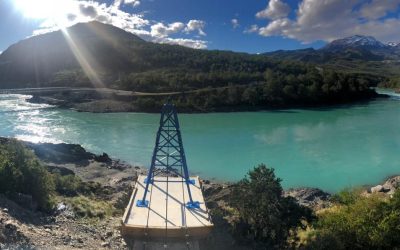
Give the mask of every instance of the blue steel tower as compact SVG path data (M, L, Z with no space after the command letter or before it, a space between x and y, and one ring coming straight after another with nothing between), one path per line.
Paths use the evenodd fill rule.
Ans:
M195 184L194 180L190 180L186 160L185 154L182 142L182 138L176 109L174 105L168 102L169 103L163 105L161 112L160 125L156 137L156 141L151 162L151 164L145 183L146 184L144 194L142 199L137 201L136 205L139 207L148 207L149 202L146 198L148 191L149 185L157 181L166 181L164 180L158 180L154 178L161 173L168 176L172 174L178 176L182 177L182 181L186 184L189 200L186 204L186 207L191 209L200 207L199 201L193 201L192 194L191 195L190 185Z

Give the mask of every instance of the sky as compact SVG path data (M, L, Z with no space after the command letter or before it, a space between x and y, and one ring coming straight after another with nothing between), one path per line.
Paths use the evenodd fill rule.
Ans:
M383 42L400 42L400 0L105 0L101 1L77 0L0 0L0 51L6 50L11 44L31 36L49 32L81 22L96 20L116 26L152 42L178 44L198 49L225 50L253 53L259 53L283 49L288 50L312 47L319 48L333 40L354 35L371 35Z

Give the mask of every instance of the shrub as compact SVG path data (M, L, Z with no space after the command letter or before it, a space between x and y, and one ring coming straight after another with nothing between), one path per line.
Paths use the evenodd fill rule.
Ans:
M290 235L290 231L303 226L302 219L307 221L312 218L312 214L310 210L297 204L293 198L289 197L282 197L283 191L280 183L281 179L275 177L274 169L269 169L263 163L248 173L248 177L246 177L236 184L232 192L231 205L239 212L239 219L234 228L234 233L237 238L252 244L254 248L268 249L275 248L279 249L286 246L288 236Z
M69 196L76 196L80 195L93 196L105 196L110 194L113 191L104 187L100 183L91 181L82 181L79 177L72 174L65 175L61 175L57 173L52 175L56 185L56 190L60 195Z
M325 249L395 249L400 247L400 228L399 224L400 220L400 190L398 190L390 200L377 196L366 197L360 196L352 203L341 205L333 209L329 209L319 214L319 219L315 226L316 230L314 238L308 246L307 249L318 249L325 244L331 247Z
M4 193L8 195L12 195L16 193L21 193L31 195L33 200L37 202L39 209L46 210L51 209L53 205L52 196L54 189L54 183L52 177L40 163L36 156L21 143L16 140L3 141L0 145L0 193Z
M361 190L355 189L344 189L338 193L334 195L333 194L332 201L340 204L347 205L354 204L360 197Z
M97 218L101 219L112 215L115 211L113 207L109 202L96 200L97 199L93 199L83 196L75 196L77 197L67 198L65 200L66 203L70 204L75 213L80 217L89 218Z

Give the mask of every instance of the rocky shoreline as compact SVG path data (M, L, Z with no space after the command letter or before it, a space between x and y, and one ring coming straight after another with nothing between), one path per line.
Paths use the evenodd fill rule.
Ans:
M96 222L80 219L75 216L68 204L60 203L52 214L44 214L22 206L20 202L12 201L0 194L0 249L16 249L20 248L29 249L42 248L75 249L79 248L92 249L126 249L127 245L120 235L119 227L122 214L118 214ZM110 158L106 153L99 155L88 152L81 146L76 144L60 144L24 142L38 157L51 173L70 174L79 176L83 181L100 183L103 188L108 190L106 200L114 204L120 202L123 209L127 204L126 196L128 197L139 174L146 174L147 170L140 166L132 166L124 162ZM295 188L286 190L283 195L294 197L299 204L309 207L315 211L331 206L331 194L316 188ZM227 208L227 198L232 190L232 185L227 183L216 183L206 180L202 180L203 190L208 207L212 214L215 209ZM208 249L221 249L228 244L230 249L247 249L242 246L236 246L227 226L226 218L214 215L215 228ZM396 188L400 187L400 176L393 176L381 185L365 189L365 194L378 193L389 195L393 193ZM0 143L4 143L10 139L0 137Z

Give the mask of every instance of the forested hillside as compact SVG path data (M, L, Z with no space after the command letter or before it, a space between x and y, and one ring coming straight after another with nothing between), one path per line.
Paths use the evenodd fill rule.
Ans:
M0 55L0 88L11 88L58 86L82 86L105 87L142 92L179 92L186 93L183 103L189 109L195 106L207 109L216 106L233 106L242 105L274 107L281 106L335 103L368 98L374 95L369 88L385 80L384 77L362 73L346 73L329 68L322 67L314 62L303 62L292 59L284 60L270 56L221 51L198 50L174 45L158 44L145 41L134 35L112 26L96 22L78 24L67 29L29 38L13 45ZM140 100L137 105L151 106L156 100Z
M288 60L294 60L306 63L314 63L326 68L348 73L359 74L366 74L378 77L386 77L381 82L383 86L391 86L394 84L386 84L392 79L397 79L400 75L398 69L400 66L400 44L385 44L369 36L364 36L357 35L335 40L320 49L307 48L309 49L289 50L288 51L280 50L263 54L273 59Z

